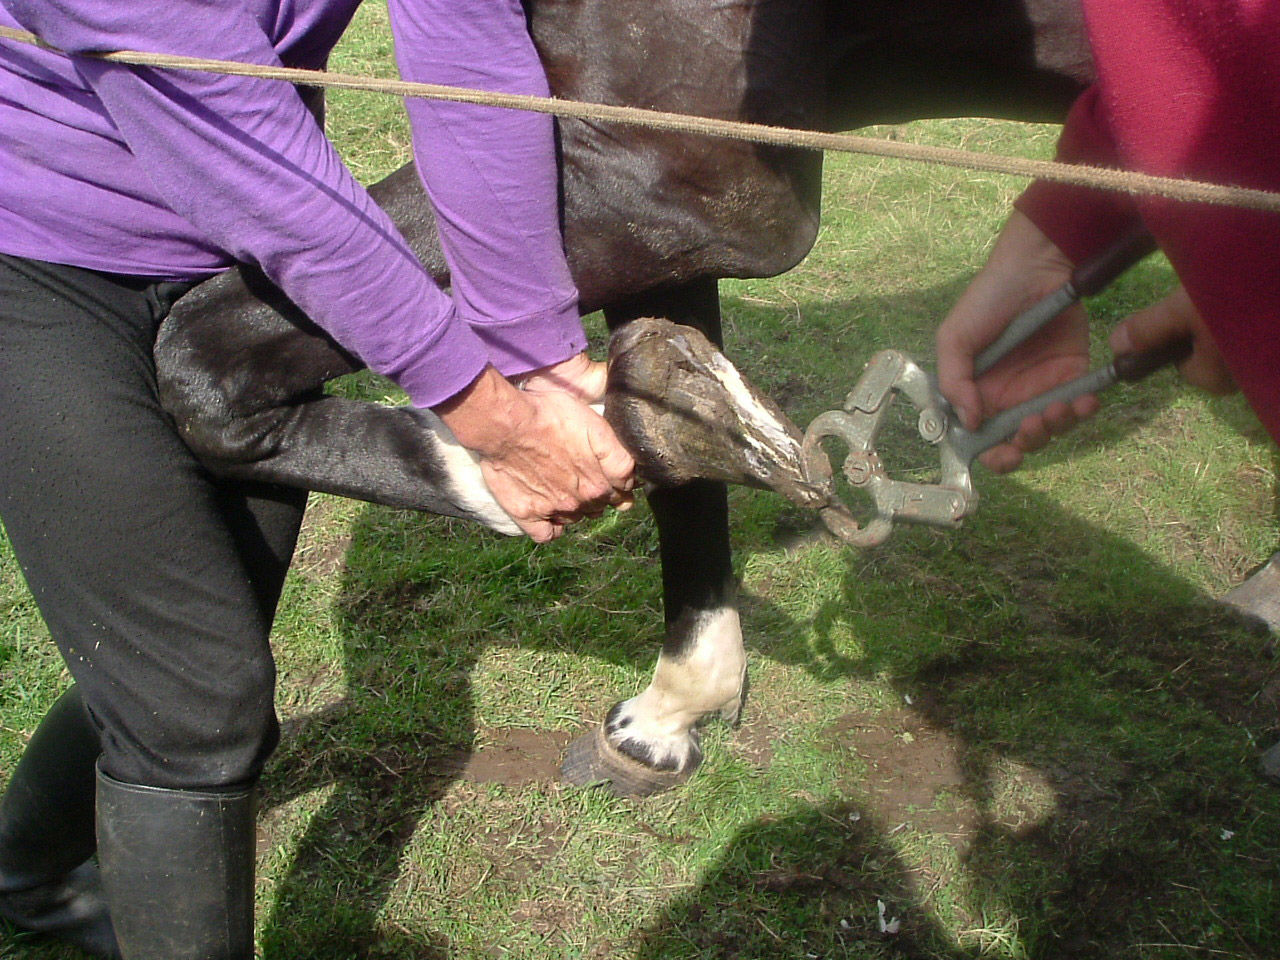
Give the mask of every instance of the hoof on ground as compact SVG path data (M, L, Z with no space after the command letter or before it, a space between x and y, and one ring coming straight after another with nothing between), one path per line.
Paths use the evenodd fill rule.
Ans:
M602 786L618 797L643 798L668 790L689 779L698 764L690 763L686 769L675 771L654 769L623 753L610 743L604 733L604 725L597 725L592 731L579 737L570 744L561 767L561 773L565 780L577 786Z

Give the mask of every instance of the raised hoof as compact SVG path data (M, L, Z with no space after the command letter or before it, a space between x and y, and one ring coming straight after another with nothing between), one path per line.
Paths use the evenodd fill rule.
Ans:
M737 483L773 490L803 506L818 508L830 501L830 490L810 482L803 454L803 435L771 399L759 391L696 329L659 319L641 318L619 327L611 339L605 417L635 458L640 477L659 486L675 486L697 479Z
M600 723L592 731L579 737L570 744L561 767L561 773L565 780L577 786L604 786L617 797L643 798L668 790L689 779L698 764L690 763L686 769L678 771L655 770L616 749L605 736L604 725Z

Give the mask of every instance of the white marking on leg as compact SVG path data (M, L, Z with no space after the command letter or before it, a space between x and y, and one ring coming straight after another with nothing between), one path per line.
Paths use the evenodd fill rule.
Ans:
M695 622L683 653L675 658L661 653L652 681L642 693L618 705L610 716L608 739L631 757L647 757L656 768L681 770L700 757L695 728L700 719L713 712L733 713L741 699L746 668L746 659L738 613L735 607L727 606L700 616Z
M709 374L720 383L732 402L735 413L743 423L754 426L756 432L766 439L771 446L759 443L751 429L742 431L741 436L753 449L744 452L755 468L767 473L768 464L777 459L780 450L796 463L802 462L802 448L784 424L756 398L737 369L723 354L716 351L704 365ZM693 364L698 364L697 360L683 338L675 338L675 344Z
M460 443L440 418L429 409L418 408L418 412L426 422L426 429L437 438L437 447L444 473L442 487L450 494L449 499L458 507L462 514L500 533L511 536L523 536L523 531L498 503L485 483L478 459ZM603 404L592 404L590 408L599 415L603 413Z
M520 536L524 533L497 502L486 484L477 458L460 443L444 423L429 409L419 409L429 429L438 439L438 450L445 475L441 486L450 494L449 498L463 514L500 533L512 536Z

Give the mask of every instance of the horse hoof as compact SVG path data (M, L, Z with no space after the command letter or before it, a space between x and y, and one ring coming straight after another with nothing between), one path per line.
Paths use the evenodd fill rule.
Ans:
M561 773L565 780L577 786L602 786L618 797L643 798L668 790L689 779L698 763L689 763L685 769L676 771L653 769L628 756L609 743L604 731L604 724L599 724L590 732L579 737L570 744L561 767Z
M611 338L605 417L635 458L640 477L659 486L676 486L696 479L725 481L774 490L802 506L821 507L830 501L830 489L811 482L803 452L803 436L775 402L755 388L699 330L665 320L641 317L620 327Z

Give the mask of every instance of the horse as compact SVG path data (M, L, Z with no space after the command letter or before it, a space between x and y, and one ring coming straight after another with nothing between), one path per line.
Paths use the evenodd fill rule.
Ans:
M1059 121L1093 74L1080 12L1074 0L825 0L745 0L727 5L675 0L527 0L530 28L556 96L827 132L939 116L986 116L1018 120ZM203 282L178 302L160 330L155 348L163 402L190 448L217 475L286 484L392 506L470 518L507 533L514 530L483 487L475 464L430 412L322 395L323 383L361 368L360 361L330 340L256 270L243 265ZM723 348L717 283L721 278L772 277L793 268L811 250L819 225L821 155L808 151L574 119L559 123L565 245L584 313L599 310L615 332L642 317L659 317L694 328ZM743 702L747 663L732 571L725 483L696 477L648 494L660 536L665 633L654 675L645 690L610 707L602 723L569 746L562 773L573 783L606 783L618 795L646 796L684 781L701 763L698 723L712 715L735 721ZM410 165L370 188L434 278L449 283L429 203Z

